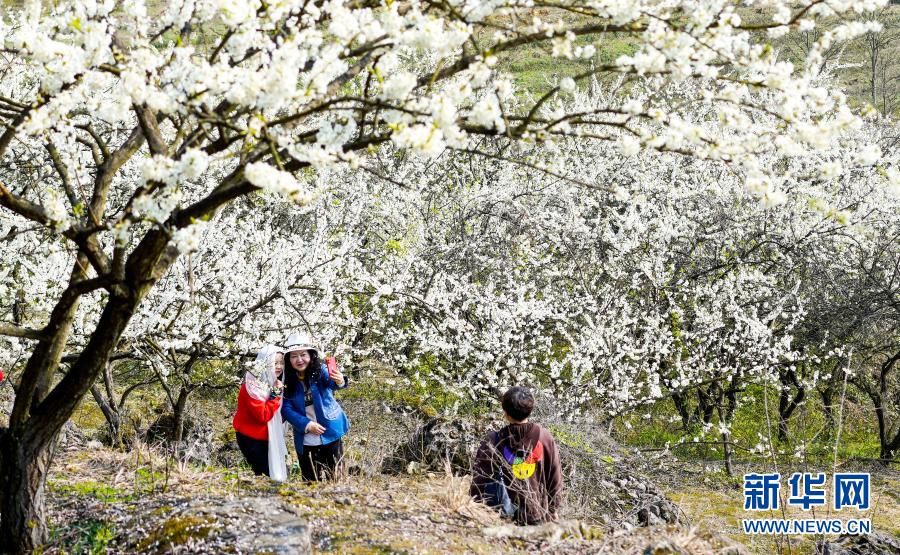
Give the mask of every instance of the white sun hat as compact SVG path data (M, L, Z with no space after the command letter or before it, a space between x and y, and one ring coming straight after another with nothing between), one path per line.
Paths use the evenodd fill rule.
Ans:
M292 332L285 341L284 346L284 353L287 354L294 351L307 350L312 350L318 353L321 351L319 349L314 343L309 334L298 332Z

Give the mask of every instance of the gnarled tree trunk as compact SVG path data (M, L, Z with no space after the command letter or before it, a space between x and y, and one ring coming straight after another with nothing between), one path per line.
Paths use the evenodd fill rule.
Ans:
M67 291L52 315L44 336L32 354L21 380L8 428L0 429L0 455L2 462L0 483L0 553L21 553L36 550L46 539L46 523L44 519L44 488L57 436L108 361L127 325L144 296L177 257L177 251L165 248L169 239L161 231L149 232L135 252L132 265L128 267L131 286L121 283L113 289L89 341L60 381L50 391L48 374L54 372L60 362L62 347L68 339L69 327L54 319L54 315L67 315L70 307L66 305ZM85 282L71 284L70 291Z
M121 436L120 432L121 422L121 417L119 407L116 403L112 376L110 368L110 364L105 364L102 374L103 380L107 395L105 398L97 385L92 385L90 390L93 397L97 403L107 422L109 430L110 444L116 447L121 447Z
M43 543L47 535L46 521L44 514L44 492L47 474L53 454L56 435L46 444L35 444L28 438L10 429L0 429L0 516L0 553L21 553L33 551Z

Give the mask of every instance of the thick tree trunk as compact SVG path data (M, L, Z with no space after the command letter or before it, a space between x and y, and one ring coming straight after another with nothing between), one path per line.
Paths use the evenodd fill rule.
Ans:
M880 447L880 457L882 465L888 465L890 461L897 455L897 451L900 446L900 429L892 439L891 435L882 396L873 392L869 394L875 406L875 410L878 427L878 432Z
M698 403L695 412L696 417L705 424L709 424L711 422L716 406L715 400L718 394L715 382L705 390L701 386L697 390L697 397Z
M790 398L789 393L783 386L779 396L779 417L777 437L780 442L785 442L788 438L788 422L789 416L787 412L787 409L790 403Z
M47 534L46 521L44 517L44 492L46 480L56 441L56 436L47 444L35 445L26 437L12 429L0 429L0 554L33 552L46 540Z
M721 402L718 412L720 422L726 423L726 430L721 434L723 446L725 469L728 476L734 476L733 460L734 452L730 430L734 417L737 406L737 389L739 381L736 377L732 379L731 385L728 390L724 393L725 403L724 412L721 407Z
M875 408L879 431L880 449L880 457L884 466L895 457L900 446L900 425L892 438L891 426L889 420L889 410L886 406L886 400L892 399L888 385L888 376L900 358L900 352L897 352L881 366L878 376L878 393L870 392Z
M20 553L35 550L46 537L46 523L43 517L43 501L44 487L56 440L60 430L103 369L140 301L176 257L177 250L170 256L163 256L168 237L158 231L150 231L136 251L134 274L140 276L139 285L131 290L120 288L121 294L111 295L87 344L61 380L44 396L41 389L45 381L41 377L49 372L31 359L41 359L41 364L55 370L60 358L55 354L55 345L64 341L61 326L53 330L56 334L50 343L52 348L40 350L32 354L20 386L32 391L30 395L17 396L9 429L0 429L0 463L0 553Z

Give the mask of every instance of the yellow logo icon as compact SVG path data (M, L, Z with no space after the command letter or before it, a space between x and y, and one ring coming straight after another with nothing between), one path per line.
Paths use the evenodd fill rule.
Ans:
M515 477L522 480L525 480L531 477L535 473L536 463L521 462L523 463L516 464L512 466L512 471Z

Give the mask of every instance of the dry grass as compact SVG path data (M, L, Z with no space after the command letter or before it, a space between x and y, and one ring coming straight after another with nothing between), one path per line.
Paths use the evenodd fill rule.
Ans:
M471 476L455 476L448 461L445 466L445 472L441 480L426 480L421 490L424 498L436 501L438 505L451 512L484 526L490 525L498 521L498 513L482 503L475 501L469 494Z
M900 537L900 472L894 471L884 476L876 477L873 489L871 517L873 522L873 527L877 530Z
M137 442L128 453L102 448L74 448L59 454L50 477L50 498L57 503L56 517L61 523L76 517L58 507L75 505L73 498L88 499L88 513L77 513L77 519L92 514L103 520L102 506L128 512L140 501L163 504L177 498L252 496L270 497L310 521L317 532L317 549L324 552L515 553L542 551L566 553L639 553L650 547L682 553L741 553L740 549L717 534L724 534L755 553L788 552L783 541L741 535L738 527L743 514L741 492L734 481L704 480L708 475L698 471L691 476L667 467L657 473L670 476L670 480L653 479L668 484L668 495L689 517L695 529L662 528L610 534L598 540L599 533L580 523L540 531L529 530L530 537L521 537L522 528L512 528L519 536L503 533L505 523L495 512L469 498L470 477L454 475L448 467L442 472L417 472L391 476L380 474L382 463L409 434L414 419L380 411L380 406L358 400L348 400L347 407L355 424L346 439L344 466L333 482L305 485L294 475L282 486L252 475L249 470L173 462L160 446ZM877 531L900 534L900 472L879 474L873 484L873 508L868 515ZM565 440L578 446L588 444L595 450L587 456L603 457L615 452L589 434L590 429L569 428ZM790 545L792 555L811 552L812 539ZM579 519L585 514L568 514Z
M234 484L244 481L260 481L249 473L240 474L224 472L219 468L186 464L168 457L166 451L161 446L135 441L129 451L124 452L102 447L95 447L84 450L69 450L58 457L51 472L50 480L55 485L71 486L87 480L92 480L121 491L124 495L139 496L149 494L171 492L186 495L195 495L224 493Z
M748 552L742 545L714 535L695 527L689 528L682 528L671 526L642 528L629 532L613 535L599 553L618 554L627 554L666 553L690 555L742 555Z

